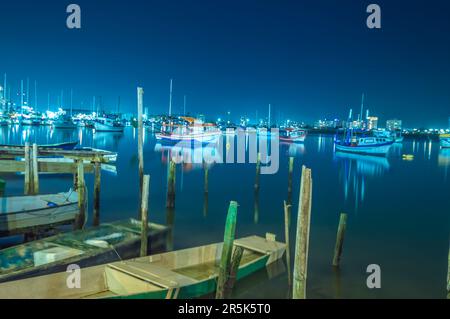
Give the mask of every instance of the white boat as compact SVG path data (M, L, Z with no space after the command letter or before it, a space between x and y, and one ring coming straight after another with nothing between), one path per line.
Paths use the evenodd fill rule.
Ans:
M191 142L212 143L217 142L222 133L215 124L208 123L204 123L200 120L189 117L181 117L181 119L187 122L187 125L172 125L168 128L175 128L171 131L167 131L167 126L163 125L163 129L162 132L155 134L157 140L164 142L176 143L181 142Z
M307 134L305 130L292 128L287 128L279 131L279 139L281 142L292 143L304 143Z
M53 128L58 129L75 129L76 127L76 126L70 118L62 118L55 120L53 123Z
M392 139L381 137L363 137L353 136L349 139L341 140L335 140L335 145L336 151L348 152L353 153L372 155L386 155L390 148L394 143Z
M114 119L102 117L100 117L96 119L94 123L94 127L96 132L123 132L124 130L124 125L122 124L118 121Z
M441 134L440 137L440 146L443 148L450 148L450 134Z
M65 224L71 223L79 212L78 205L78 193L69 189L70 192L44 195L0 197L0 234L9 235L22 233L37 227Z

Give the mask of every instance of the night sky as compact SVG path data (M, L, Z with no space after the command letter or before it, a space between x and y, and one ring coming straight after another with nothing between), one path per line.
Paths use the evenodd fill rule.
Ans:
M137 84L145 88L145 105L151 113L168 112L169 79L174 78L173 112L182 112L183 94L187 94L187 110L193 113L204 113L212 118L223 116L229 110L235 120L242 114L254 119L257 109L259 118L266 114L270 102L273 107L273 118L281 117L311 122L320 118L346 117L350 107L359 112L361 93L366 93L366 105L373 115L379 116L381 123L390 118L401 118L407 127L446 127L450 113L450 2L445 0L410 1L302 0L178 0L145 1L79 0L66 1L60 0L2 0L0 6L0 73L7 73L14 93L18 92L21 79L30 78L31 87L38 81L40 109L47 108L47 92L51 93L52 105L56 105L56 97L63 88L66 98L73 87L75 104L90 107L93 95L101 96L105 109L115 110L118 96L122 96L121 111L135 111ZM82 12L82 30L69 30L66 26L66 6L71 3L80 4ZM366 27L366 6L371 3L380 4L382 11L382 30L371 30Z

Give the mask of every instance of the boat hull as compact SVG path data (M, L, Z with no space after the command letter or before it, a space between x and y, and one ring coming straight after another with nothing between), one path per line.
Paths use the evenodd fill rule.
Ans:
M280 135L279 139L281 142L288 143L304 143L306 136L298 137L294 138L286 137L281 137Z
M366 155L370 155L385 156L388 152L393 143L392 141L391 143L387 143L382 145L374 146L351 146L343 145L336 143L335 142L336 151L346 152L359 154Z
M74 192L45 195L5 197L0 197L0 235L6 236L25 233L33 229L42 228L50 228L57 225L68 224L72 223L79 212L78 205L78 194Z
M139 256L141 243L140 226L140 222L132 219L129 220L116 222L108 224L104 224L99 227L86 230L78 230L73 232L61 234L21 245L0 250L0 282L6 282L67 271L67 266L71 264L76 264L82 268L95 266L95 265L118 261L118 260L134 258ZM36 253L53 246L62 247L83 253L79 254L65 255L63 259L35 266L36 257L32 257L35 261L29 265L21 268L18 264L18 270L12 271L8 267L8 263L12 263L12 267L16 267L17 258L14 257L19 251ZM167 236L169 231L168 227L157 224L149 223L148 242L148 252L161 252L166 250ZM108 247L102 247L88 246L83 240L95 238L103 238L119 232L126 233L127 239L122 242L112 244Z
M94 125L94 127L96 132L122 132L124 131L124 127L122 126L114 126L100 123L96 122Z
M157 140L166 143L175 144L181 142L199 142L204 144L217 142L221 135L221 132L216 132L212 133L190 134L189 135L173 134L169 134L159 133L155 134Z

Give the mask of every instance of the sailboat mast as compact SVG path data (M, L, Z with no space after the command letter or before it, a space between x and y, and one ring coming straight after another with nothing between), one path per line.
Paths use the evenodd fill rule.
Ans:
M34 108L37 112L37 107L38 109L37 104L38 104L37 101L37 82L35 79L34 84Z
M116 112L118 116L119 113L121 99L119 95L118 98L117 111Z
M186 115L186 95L184 95L183 111L183 115Z
M29 106L29 79L27 76L27 85L26 94L26 98L27 106Z
M47 111L49 111L50 105L50 93L48 93L47 100Z
M171 116L172 108L172 93L173 85L173 81L174 80L170 79L170 90L169 105L169 116Z
M24 86L23 80L21 80L21 92L20 90L21 94L20 93L21 97L21 104L20 106L21 110L21 114L23 114L23 108L24 98L24 94L23 90L24 90L23 86Z
M361 128L363 128L363 124L364 120L363 118L364 102L364 93L362 94L361 107L361 111L360 115L361 119Z
M7 97L7 75L8 74L4 73L4 81L3 92L3 96L5 104L6 107Z
M70 114L72 117L73 109L73 91L71 88L70 95Z
M269 108L268 121L268 129L270 129L271 123L271 104L269 104Z

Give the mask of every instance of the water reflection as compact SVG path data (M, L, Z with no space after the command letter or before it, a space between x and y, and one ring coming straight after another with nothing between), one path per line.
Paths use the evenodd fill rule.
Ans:
M351 191L354 195L354 201L355 211L358 210L359 203L364 202L366 193L366 181L368 177L381 177L389 170L390 166L388 159L385 157L371 156L340 152L335 152L334 155L335 161L337 161L339 166L338 171L339 179L343 185L345 201L349 200Z
M215 145L199 146L197 147L193 146L189 143L172 146L156 143L154 149L155 152L161 153L161 163L167 163L171 159L178 163L182 163L183 167L183 170L188 171L195 169L203 169L203 163L215 163L220 155L219 148Z

